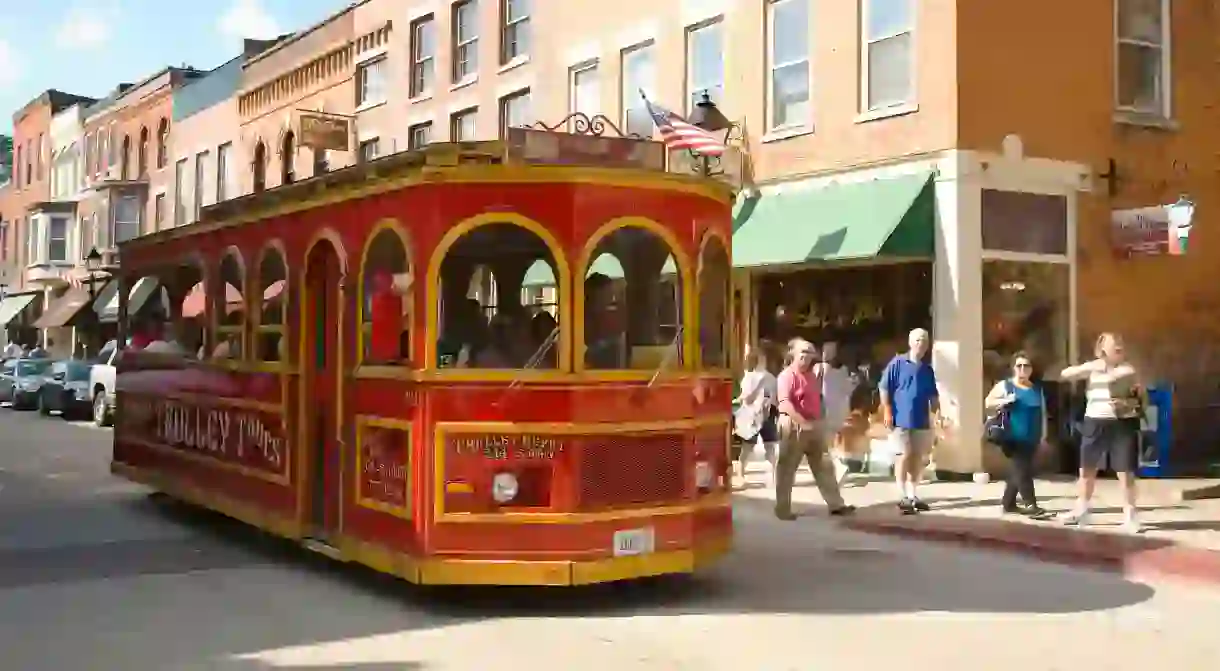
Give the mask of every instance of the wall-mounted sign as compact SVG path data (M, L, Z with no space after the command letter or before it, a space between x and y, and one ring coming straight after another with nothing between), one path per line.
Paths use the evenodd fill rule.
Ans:
M323 113L302 111L299 117L298 145L312 149L336 151L348 151L350 146L351 126L352 119Z
M556 165L631 168L660 171L665 169L665 146L661 143L631 138L589 135L520 128L509 128L506 135L509 154L512 159L526 163Z
M1195 205L1184 197L1174 204L1126 210L1113 211L1111 221L1111 239L1113 252L1120 257L1162 255L1182 255L1186 253L1193 220Z

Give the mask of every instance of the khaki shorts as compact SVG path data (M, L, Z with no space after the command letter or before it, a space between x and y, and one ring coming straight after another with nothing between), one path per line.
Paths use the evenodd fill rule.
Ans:
M896 453L904 454L908 453L926 457L932 450L935 440L935 432L931 429L915 429L893 428L889 437L890 443Z

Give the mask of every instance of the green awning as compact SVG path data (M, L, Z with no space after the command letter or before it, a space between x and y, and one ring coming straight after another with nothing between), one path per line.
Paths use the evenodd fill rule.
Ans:
M749 267L882 257L931 257L934 252L935 210L933 174L928 171L909 175L851 183L837 183L815 188L791 188L758 197L740 199L734 211L733 228L733 264L738 267Z

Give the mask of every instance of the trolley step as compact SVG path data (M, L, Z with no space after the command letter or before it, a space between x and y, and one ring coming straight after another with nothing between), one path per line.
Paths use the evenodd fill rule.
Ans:
M325 556L334 560L342 560L342 556L340 550L325 541L311 538L307 538L301 541L301 546L308 550Z

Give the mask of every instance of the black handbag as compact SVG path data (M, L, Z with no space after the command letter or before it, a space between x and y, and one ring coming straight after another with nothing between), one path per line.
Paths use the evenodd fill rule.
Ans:
M997 411L996 414L986 419L984 426L984 439L988 442L995 444L1001 444L1008 434L1010 417L1009 408L1006 406ZM1005 385L1006 392L1011 395L1013 391L1011 382L1006 380Z

